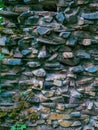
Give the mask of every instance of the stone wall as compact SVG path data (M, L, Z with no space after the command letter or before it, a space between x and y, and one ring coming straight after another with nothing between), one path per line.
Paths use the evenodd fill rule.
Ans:
M23 122L27 126L32 130L98 130L98 1L96 0L28 0L4 0L4 4L5 6L4 11L0 11L0 15L4 16L4 21L0 27L0 53L5 56L0 62L0 90L2 90L0 94L0 125L5 127L9 126L9 127Z

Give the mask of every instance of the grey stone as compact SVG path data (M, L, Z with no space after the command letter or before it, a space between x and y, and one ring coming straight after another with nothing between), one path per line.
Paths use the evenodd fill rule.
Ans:
M61 32L60 35L62 37L65 39L66 39L70 36L71 32Z
M28 62L27 65L31 68L35 68L40 66L40 63L38 62Z
M75 46L77 43L77 38L73 37L72 37L67 41L66 45L71 46Z
M33 74L38 77L45 77L46 75L46 73L44 69L41 68L33 71L32 72Z
M49 34L50 33L50 29L46 27L44 27L38 26L37 28L37 32L41 35Z
M79 66L73 67L72 70L74 73L80 73L84 71L84 69L80 64Z
M25 23L27 25L37 25L37 24L39 20L39 16L32 16L28 18Z
M21 53L25 56L31 53L31 50L22 50L22 52Z
M80 50L76 51L76 56L82 59L90 59L91 57L91 55L83 50Z
M4 59L3 62L3 64L10 65L21 65L21 59Z
M44 38L45 39L41 38L37 38L37 43L49 45L59 45L64 43L62 42L55 42L51 40L48 40Z
M4 37L0 37L0 46L5 46L6 39L5 35Z
M76 98L81 98L82 95L78 92L74 90L71 91L71 96L75 97Z
M83 18L93 20L97 20L98 18L98 10L97 12L91 13L83 13L82 16Z
M63 13L61 12L59 12L58 14L57 12L56 19L63 24L67 23L66 22L66 19Z
M81 115L81 113L79 112L72 112L70 115L70 116L75 118L76 117L80 117Z
M41 59L47 58L47 55L46 48L47 47L43 46L38 55L38 58L40 59L43 58Z

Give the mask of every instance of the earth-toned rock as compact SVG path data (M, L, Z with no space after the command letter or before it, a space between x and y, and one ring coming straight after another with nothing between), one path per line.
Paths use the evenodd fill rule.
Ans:
M98 130L98 0L30 0L1 0L0 3L0 130L16 129L20 126L26 129L35 130Z

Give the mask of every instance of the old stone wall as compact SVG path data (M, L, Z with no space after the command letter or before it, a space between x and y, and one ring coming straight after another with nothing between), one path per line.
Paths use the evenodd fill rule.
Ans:
M0 53L5 56L0 61L0 125L3 126L10 127L18 123L23 123L32 130L98 130L98 1L96 0L4 0L4 4L5 6L3 11L0 11L0 15L4 16L4 21L0 27Z

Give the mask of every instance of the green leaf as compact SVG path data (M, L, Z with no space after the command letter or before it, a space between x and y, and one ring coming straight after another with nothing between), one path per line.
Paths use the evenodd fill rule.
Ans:
M15 126L12 126L10 130L16 130Z

